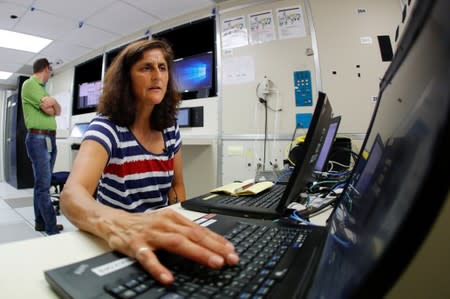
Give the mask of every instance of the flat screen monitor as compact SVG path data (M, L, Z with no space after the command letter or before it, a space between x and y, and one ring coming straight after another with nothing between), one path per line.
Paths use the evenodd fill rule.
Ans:
M190 108L181 108L178 110L177 119L177 120L179 127L188 127L191 125L190 118Z
M102 89L102 81L100 80L98 81L81 83L79 86L78 99L76 105L78 110L79 109L94 108L98 105Z
M95 111L98 103L101 90L103 55L99 55L87 61L75 66L74 70L73 93L72 115L78 115L93 112Z
M449 195L448 165L450 165L450 99L450 50L449 46L450 22L448 15L450 4L447 0L429 1L416 1L405 29L393 59L381 81L377 104L357 162L350 178L329 221L329 230L319 265L308 298L383 298L411 262L427 236Z
M181 58L174 61L173 71L176 85L183 98L190 95L193 98L199 98L208 97L213 84L213 52L208 52L202 54Z

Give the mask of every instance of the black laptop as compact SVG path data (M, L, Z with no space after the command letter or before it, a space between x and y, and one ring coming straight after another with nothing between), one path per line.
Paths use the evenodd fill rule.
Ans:
M305 191L307 184L313 180L314 165L318 157L326 136L327 131L332 117L332 108L329 99L325 93L320 91L312 119L312 120L306 135L304 145L297 153L296 164L287 185L281 184L275 184L272 188L252 196L233 196L224 194L208 193L188 200L182 203L183 208L200 212L209 213L215 213L243 217L266 219L273 219L278 218L285 213L290 203L294 201L301 201L300 194Z
M210 271L204 267L163 251L157 253L159 257L175 274L175 283L168 287L161 286L148 276L134 260L113 252L65 266L45 271L45 278L57 294L63 298L266 298L384 298L411 261L426 238L449 193L448 166L450 162L450 107L448 83L450 79L450 55L449 46L450 20L445 12L449 11L450 3L446 0L430 1L416 1L410 13L414 16L407 25L393 60L381 82L378 102L353 172L325 228L300 223L295 213L276 222L221 215L207 215L197 221L223 235L235 244L241 258L239 266ZM419 67L421 72L410 71ZM363 183L357 183L362 176Z

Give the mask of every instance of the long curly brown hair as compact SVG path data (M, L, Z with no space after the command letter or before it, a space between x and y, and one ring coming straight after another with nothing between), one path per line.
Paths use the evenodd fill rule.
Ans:
M161 50L167 63L169 74L167 90L162 102L154 107L149 123L152 128L161 131L175 124L177 111L180 104L181 98L175 87L175 83L172 76L173 58L173 51L166 41L153 39L155 40L141 40L130 44L123 49L115 58L106 73L103 85L103 90L100 98L100 102L97 108L97 112L112 119L117 124L123 126L129 126L134 122L136 114L136 101L132 90L131 77L131 69L134 64L143 57L143 53L149 50L156 49Z

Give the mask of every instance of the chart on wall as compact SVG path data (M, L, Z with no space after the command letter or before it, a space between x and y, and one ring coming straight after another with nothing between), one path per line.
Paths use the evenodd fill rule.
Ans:
M60 130L68 130L70 127L70 118L72 106L71 104L72 96L70 92L66 91L58 94L55 94L53 97L57 100L61 107L61 113L60 115L56 117L57 127Z

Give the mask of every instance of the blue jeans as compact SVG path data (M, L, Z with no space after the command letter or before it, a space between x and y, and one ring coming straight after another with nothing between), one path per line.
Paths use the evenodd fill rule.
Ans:
M55 136L50 136L42 134L35 134L28 132L25 140L28 156L30 158L32 165L34 177L34 196L33 201L35 217L35 224L40 226L45 225L45 230L48 235L51 235L59 233L56 224L56 214L52 204L50 196L51 178L56 158L57 152ZM48 139L51 144L51 152L49 152L46 139Z

